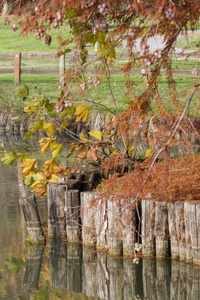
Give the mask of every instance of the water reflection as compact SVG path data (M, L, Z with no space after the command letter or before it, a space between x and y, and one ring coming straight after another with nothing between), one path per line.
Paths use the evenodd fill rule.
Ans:
M72 295L72 299L76 299L75 295L82 295L80 299L87 299L88 296L91 299L104 299L108 300L121 299L127 300L138 299L156 299L160 300L169 299L177 300L190 299L199 299L200 291L200 268L182 262L163 259L158 260L147 258L142 259L138 265L132 263L132 259L128 258L124 259L109 255L105 253L95 252L91 247L83 247L79 244L72 244L63 242L59 240L51 240L49 244L49 281L51 292L49 290L49 296L52 291L57 292L62 295L64 291L67 295ZM26 266L23 283L30 291L37 290L39 283L39 270L41 269L44 246L33 246L30 250L29 257ZM46 292L50 289L46 284ZM60 297L63 299L69 299L66 297Z
M83 248L81 244L72 244L64 242L60 240L50 240L46 247L43 245L32 245L29 249L27 239L27 233L22 214L21 214L18 201L20 197L24 197L29 191L18 185L17 170L17 166L8 167L0 164L0 299L69 299L73 300L78 299L87 300L101 299L112 300L119 299L123 300L144 299L155 299L162 300L164 299L181 300L185 299L192 300L200 299L200 268L196 266L173 260L157 260L148 258L142 259L138 265L133 264L133 260L129 258L119 258L99 252L95 252L93 248L84 246ZM47 219L47 214L46 199L37 199L42 224Z

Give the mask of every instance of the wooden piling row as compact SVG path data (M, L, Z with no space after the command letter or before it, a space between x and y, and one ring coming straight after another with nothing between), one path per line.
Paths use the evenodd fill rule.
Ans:
M84 192L72 188L81 186L80 180L76 180L70 184L66 182L48 185L48 231L49 237L59 238L66 237L69 242L77 242L82 240L83 245L96 246L96 250L107 250L111 254L122 255L133 255L137 251L139 239L141 239L143 257L150 257L154 256L158 258L170 257L195 264L200 264L200 201L180 201L168 203L164 201L156 201L150 198L146 198L141 201L141 234L137 222L138 208L129 206L130 200L124 199L116 199L113 197L98 199L97 193L92 191ZM45 238L41 226L34 195L20 199L20 204L24 215L28 230L33 242L44 242Z

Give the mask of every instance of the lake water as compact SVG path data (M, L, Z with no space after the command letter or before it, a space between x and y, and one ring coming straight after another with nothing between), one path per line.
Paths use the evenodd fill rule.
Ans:
M58 240L49 240L46 245L32 245L28 238L25 223L19 207L19 198L29 194L29 190L23 188L18 180L17 166L8 167L4 165L0 164L0 299L16 299L20 300L29 299L33 300L38 299L44 300L49 299L53 300L58 299L89 299L129 300L138 299L157 299L161 300L168 299L180 300L187 299L200 299L200 268L183 262L173 261L169 259L161 260L149 259L151 258L141 259L138 265L133 264L133 259L116 257L99 252L95 252L93 248L84 247L80 244L71 244ZM47 208L45 199L37 199L42 223L47 220Z

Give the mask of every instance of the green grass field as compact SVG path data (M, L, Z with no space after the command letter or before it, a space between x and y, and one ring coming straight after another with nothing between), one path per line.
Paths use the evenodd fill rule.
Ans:
M58 90L59 81L59 77L55 75L28 75L22 74L21 79L21 84L14 84L14 75L6 74L0 74L0 99L1 111L5 111L9 112L12 108L13 114L19 114L23 115L24 104L22 100L15 97L15 93L20 86L25 84L29 86L31 96L37 95L41 93L48 97L52 102L56 102L60 94L60 90ZM70 32L67 26L52 31L52 44L48 46L44 44L43 40L37 41L35 38L33 33L27 37L23 37L19 35L19 31L13 32L9 27L4 25L1 18L0 20L0 52L55 52L56 54L58 43L58 36L66 35L70 37ZM100 104L106 105L111 111L115 110L113 101L109 89L108 83L106 79L104 79L101 85L93 89L89 89L89 94L87 90L84 97L79 95L76 96L77 104L84 103L90 104L92 109L96 109L94 105L86 100L94 101L93 100ZM124 75L112 75L110 79L110 84L120 112L122 112L128 105L128 103L124 103L120 100L126 93L126 89L124 83ZM42 59L35 58L31 59L22 59L22 68L41 68L58 69L58 58L53 58ZM196 82L198 78L196 77L186 77L188 78L176 77L177 90L180 95L179 100L181 104L185 97L184 91L190 88L192 84ZM171 101L168 89L168 84L164 75L160 81L159 89L160 93L163 98L163 102L170 112L172 109ZM195 60L174 60L172 67L174 68L178 67L179 70L191 70L195 67L199 67L199 61ZM135 85L132 91L132 95L138 95L144 91L147 87L143 84L141 75L131 77L135 81ZM13 59L0 59L0 68L13 68ZM72 84L71 89L74 94L76 94L76 88L74 84ZM98 105L100 112L106 112L102 105ZM113 68L117 68L119 64L118 60ZM120 59L120 63L125 62L125 59ZM90 47L89 51L94 51L94 48ZM194 102L198 102L198 98L196 96ZM70 60L66 59L66 66ZM118 48L117 51L122 51L122 48ZM194 112L194 107L190 112ZM151 108L154 109L153 103Z

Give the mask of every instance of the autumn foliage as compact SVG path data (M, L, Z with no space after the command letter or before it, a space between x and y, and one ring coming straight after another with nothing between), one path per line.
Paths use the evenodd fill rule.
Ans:
M199 139L198 124L198 107L194 110L196 114L192 120L189 111L190 107L193 103L193 96L197 94L199 86L199 81L183 91L182 95L178 94L175 81L173 76L172 57L184 55L175 53L174 45L179 35L197 29L199 22L200 2L196 0L139 0L121 1L117 0L109 1L87 0L78 1L65 0L35 1L18 0L9 2L17 22L10 26L14 31L19 30L22 35L26 35L33 31L37 39L43 39L48 46L51 42L51 31L67 23L70 28L70 36L60 38L57 55L72 53L72 61L71 68L66 71L64 83L59 100L53 107L46 99L33 99L27 104L26 112L32 114L40 112L43 119L33 127L27 137L36 131L42 129L47 133L48 138L40 140L41 152L45 153L48 148L52 151L53 159L60 153L62 146L57 144L53 128L45 122L44 114L56 113L60 119L66 118L62 124L63 128L67 127L67 119L75 116L77 121L86 121L89 116L89 102L96 103L89 93L90 87L98 89L103 79L107 80L115 109L113 112L107 107L108 113L112 113L112 122L106 124L106 118L102 118L102 125L100 130L91 131L88 136L80 135L77 140L72 142L70 156L78 150L80 161L84 159L97 161L104 167L104 173L109 173L108 169L113 170L113 177L104 183L104 191L111 191L118 196L124 196L138 199L150 191L157 198L173 201L177 199L197 199L199 194L199 160L198 155L186 156L184 151L180 160L175 160L170 157L170 152L178 143L181 150L187 145L187 151L194 153L191 142ZM130 105L119 115L117 101L110 85L110 71L116 61L117 48L121 46L125 42L129 60L118 62L118 67L124 74L124 83L127 89L126 97L130 98ZM137 68L144 68L147 86L144 92L139 95L135 95L134 90L135 83L131 75L131 70ZM165 69L169 92L169 101L172 108L170 111L165 105L159 91L162 69ZM150 51L149 39L160 35L163 39L163 47L154 51ZM94 46L98 43L97 54L93 60L88 53L88 46ZM97 74L92 78L85 75L87 68L93 66ZM77 93L88 99L76 108ZM143 153L139 153L138 148L141 143L149 145ZM77 85L76 94L70 91L72 82ZM31 186L35 188L40 180L37 176ZM52 173L48 181L44 171L46 183L53 181ZM10 27L9 16L3 22ZM32 170L36 174L42 170ZM57 166L58 170L63 171L62 167ZM136 44L140 41L139 51ZM48 132L48 125L53 131ZM123 175L126 170L131 172ZM197 75L196 70L193 75Z

